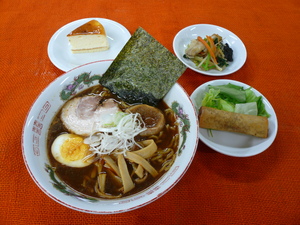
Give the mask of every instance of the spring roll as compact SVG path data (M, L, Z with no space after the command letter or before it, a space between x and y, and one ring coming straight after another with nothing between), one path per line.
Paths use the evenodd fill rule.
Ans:
M260 116L242 114L238 113L230 112L209 107L205 107L201 106L199 113L199 126L202 128L240 133L251 135L262 138L268 138L268 118Z

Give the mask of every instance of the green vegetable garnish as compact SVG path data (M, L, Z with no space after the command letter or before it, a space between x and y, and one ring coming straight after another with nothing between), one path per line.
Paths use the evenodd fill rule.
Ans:
M254 92L250 88L244 89L243 87L235 85L229 83L225 85L217 85L215 86L209 85L209 91L205 95L202 101L202 106L210 107L222 110L241 113L261 116L270 117L270 114L266 111L265 106L263 103L262 96L256 96ZM237 103L239 105L236 107ZM251 103L253 104L246 104Z

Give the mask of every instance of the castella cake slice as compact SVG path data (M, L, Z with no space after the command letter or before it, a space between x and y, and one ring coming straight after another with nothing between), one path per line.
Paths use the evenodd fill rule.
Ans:
M67 35L67 37L71 46L71 49L72 53L88 53L93 52L104 51L109 49L109 43L107 37L106 32L103 26L99 21L95 20L91 20L77 28Z

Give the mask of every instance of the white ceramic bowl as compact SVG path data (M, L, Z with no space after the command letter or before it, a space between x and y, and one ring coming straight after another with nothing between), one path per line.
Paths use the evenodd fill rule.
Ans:
M105 60L84 65L76 68L59 77L50 84L40 95L36 100L29 112L23 128L22 143L22 151L25 164L32 178L41 190L50 197L59 203L72 209L88 213L101 214L108 214L125 212L136 209L152 202L160 197L170 190L181 178L184 175L192 161L197 148L198 138L198 123L196 113L189 97L182 87L177 82L163 99L169 106L173 107L178 117L178 121L180 124L180 144L181 148L178 151L176 160L168 172L163 175L158 181L143 191L127 197L111 200L106 200L93 198L89 198L72 190L58 179L54 173L54 178L50 177L53 175L50 165L46 149L46 141L47 131L53 117L66 101L61 99L61 94L64 93L66 99L71 94L78 92L98 83L97 77L105 72L111 63L111 60ZM61 188L54 188L56 184Z
M173 41L173 48L176 55L186 66L195 71L202 74L213 76L222 76L231 74L235 72L241 68L244 64L246 60L247 56L247 52L245 46L239 37L230 31L226 29L219 26L207 24L195 24L197 25L192 25L185 28L179 31L176 35ZM192 39L196 39L198 35L203 38L207 35L212 35L217 34L223 37L223 42L228 44L233 50L233 62L229 62L229 66L222 71L214 70L214 69L207 71L202 70L196 67L194 63L190 60L184 58L185 50Z
M253 136L229 132L213 130L211 135L208 129L199 128L199 138L208 146L217 151L226 155L240 157L244 157L256 155L266 150L273 142L277 134L278 127L278 123L275 111L269 101L258 91L252 87L252 91L258 96L263 96L263 102L267 111L271 116L268 118L269 122L269 133L267 138L258 138ZM198 113L201 106L202 100L204 96L208 91L208 85L223 85L229 83L247 88L251 86L237 81L225 79L220 79L218 80L210 81L205 83L201 85L192 93L191 98L195 107Z

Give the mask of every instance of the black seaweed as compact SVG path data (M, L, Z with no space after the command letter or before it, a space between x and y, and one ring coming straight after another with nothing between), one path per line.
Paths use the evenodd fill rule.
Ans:
M100 84L106 87L111 91L116 94L122 99L129 103L142 103L152 105L156 105L166 94L176 82L186 69L186 66L174 55L169 51L142 28L138 28L115 59L108 69L99 80Z
M232 62L233 60L233 51L229 46L227 42L224 46L223 51L224 54L226 59L228 60L226 61Z

